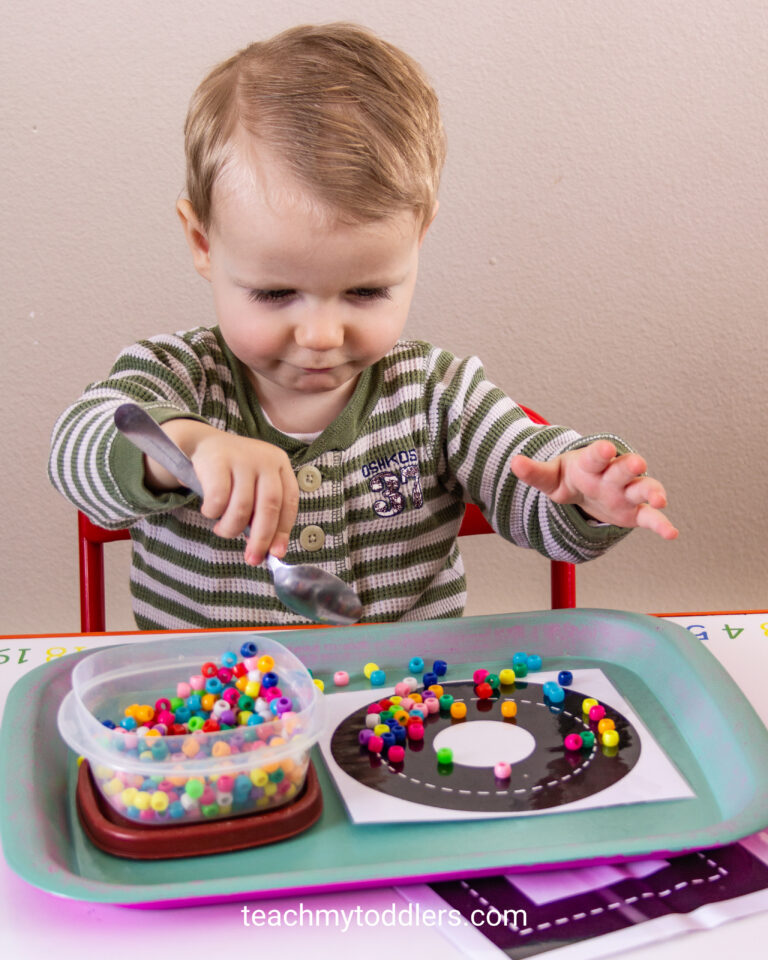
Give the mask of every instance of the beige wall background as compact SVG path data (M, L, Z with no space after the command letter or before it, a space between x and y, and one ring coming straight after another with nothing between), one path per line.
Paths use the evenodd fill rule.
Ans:
M422 0L316 0L101 3L3 2L0 68L2 203L2 472L3 547L0 556L0 633L66 631L78 629L75 513L48 485L45 460L55 415L90 381L105 373L121 347L139 337L213 322L208 286L194 274L173 209L183 182L182 125L190 92L209 67L246 43L297 23L350 19L366 24L422 61L440 95L450 144L440 211L423 251L422 272L408 332L462 353L476 353L512 396L584 432L610 429L647 455L653 473L665 481L681 539L667 544L639 531L605 558L578 570L579 605L654 611L768 607L766 584L766 353L768 202L766 182L768 83L768 5L760 0L479 0ZM542 608L547 605L547 562L489 537L466 541L471 614ZM127 588L128 547L108 547L109 628L132 628Z

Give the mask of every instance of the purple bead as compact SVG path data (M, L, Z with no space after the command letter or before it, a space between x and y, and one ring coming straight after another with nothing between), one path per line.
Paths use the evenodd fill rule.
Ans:
M373 735L373 731L368 728L364 728L359 731L358 738L359 744L362 746L367 746L369 740Z

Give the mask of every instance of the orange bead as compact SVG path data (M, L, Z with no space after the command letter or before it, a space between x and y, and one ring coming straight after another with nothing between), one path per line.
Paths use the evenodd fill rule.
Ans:
M516 716L517 712L517 705L515 701L510 700L506 700L501 703L501 713L506 718L512 718Z
M451 717L455 719L463 719L467 713L467 707L465 703L459 701L455 701L450 708Z
M609 718L604 718L598 722L598 734L602 735L604 733L610 730L615 730L615 724L613 720Z

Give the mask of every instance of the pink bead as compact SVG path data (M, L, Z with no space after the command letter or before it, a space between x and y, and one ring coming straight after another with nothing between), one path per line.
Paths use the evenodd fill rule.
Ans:
M423 704L427 707L429 714L434 714L439 713L440 709L439 699L436 697L426 699Z
M473 680L475 685L482 683L485 677L489 675L489 671L485 669L481 668L476 670L473 674Z
M232 670L227 667L220 667L217 672L217 676L220 681L224 684L229 683L232 678Z
M380 753L383 747L383 741L381 737L376 735L374 735L369 738L367 745L369 751L373 753Z
M391 746L388 752L388 758L391 763L396 764L403 762L405 754L405 749L400 745L396 744Z
M505 762L498 762L494 767L494 774L497 779L502 780L506 780L510 778L511 774L511 768L509 764Z
M415 703L410 697L406 697L401 700L399 705L403 710L410 711L414 707Z
M183 682L179 682L177 685L177 697L184 699L188 698L191 694L191 684Z
M422 723L410 723L407 728L407 736L409 740L419 741L423 739L424 733L424 728Z
M589 713L589 719L594 722L598 722L605 717L605 710L604 706L598 704L591 707Z
M175 722L174 714L169 710L162 710L157 716L155 726L159 724L163 724L167 726Z
M190 677L189 684L192 690L203 690L205 681L202 675L196 675Z
M394 689L395 695L403 697L407 697L411 690L410 684L409 684L404 681L400 681L400 682L396 684Z
M283 695L280 687L276 686L274 687L268 688L264 694L264 698L268 703L274 699L281 698Z
M200 805L210 805L216 801L216 796L214 791L210 786L206 786L200 798Z
M149 809L141 810L139 815L141 820L150 821L155 819L155 811L151 808Z
M336 686L345 686L349 684L349 674L345 671L337 671L334 675L333 679Z
M564 740L564 745L567 750L573 751L577 751L581 749L583 742L581 737L577 734L568 734Z
M218 792L231 793L234 787L234 778L230 776L225 775L220 777L219 777L216 783L216 788Z
M367 709L367 713L370 714L376 713L377 715L381 710L381 705L377 702L369 705Z
M222 699L226 700L229 704L233 704L237 702L240 696L240 691L236 688L231 687L224 690L221 695Z

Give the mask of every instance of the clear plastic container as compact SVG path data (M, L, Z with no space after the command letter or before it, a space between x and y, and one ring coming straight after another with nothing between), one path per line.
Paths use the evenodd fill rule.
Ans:
M72 671L72 689L63 700L57 717L60 734L69 747L89 761L94 781L105 800L120 815L147 825L173 825L272 810L293 800L302 789L308 768L310 748L320 736L324 719L322 696L307 669L288 649L267 634L216 633L107 648L82 659ZM130 708L155 705L163 697L184 714L188 697L180 708L175 700L178 684L202 675L202 665L212 663L219 669L225 653L234 653L239 664L245 660L240 648L254 642L259 649L250 667L264 655L272 657L279 690L284 699L278 711L271 703L278 699L257 677L261 692L252 699L254 708L233 710L238 724L229 729L159 735L152 730L160 711L146 726L139 717L135 730L110 729L103 721L120 724ZM240 689L237 703L248 707L247 695ZM208 712L199 708L190 715L203 719Z

